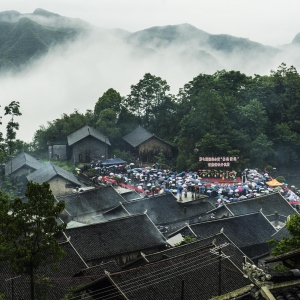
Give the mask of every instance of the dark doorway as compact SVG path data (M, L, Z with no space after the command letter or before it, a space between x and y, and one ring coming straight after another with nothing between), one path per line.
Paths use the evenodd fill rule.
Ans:
M90 150L86 150L86 161L84 161L89 163L91 161L90 154Z

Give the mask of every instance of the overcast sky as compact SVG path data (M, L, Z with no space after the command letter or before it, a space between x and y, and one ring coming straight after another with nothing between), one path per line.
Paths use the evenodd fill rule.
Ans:
M0 117L3 113L3 107L13 101L20 101L23 116L19 118L20 128L17 138L27 141L31 141L35 131L42 125L47 125L47 121L58 119L64 113L71 114L75 108L82 112L93 108L98 98L109 88L115 88L123 97L129 94L131 84L136 84L143 76L147 72L165 79L171 87L171 92L176 94L179 88L202 72L215 72L216 70L209 71L197 62L189 63L185 59L182 63L170 53L162 59L158 57L143 59L137 55L132 55L133 49L124 44L104 41L96 42L90 40L86 44L79 41L70 47L51 51L44 57L33 64L27 71L15 76L0 77ZM189 23L200 29L212 34L228 34L249 39L267 45L276 46L290 43L300 30L300 0L46 0L0 0L0 11L13 10L23 13L31 13L38 7L66 17L79 18L96 26L104 28L120 28L133 32L155 26L171 25ZM288 56L274 61L274 65L266 67L265 71L253 70L253 72L261 74L268 74L271 69L276 69L282 61L290 64ZM232 68L246 72L247 67L254 64L244 62L239 65L230 65L230 60L227 68ZM9 119L5 116L0 131L5 133L5 124ZM264 61L260 61L259 66L264 68Z
M42 8L60 15L82 19L96 26L108 28L121 28L132 32L154 26L171 25L185 23L190 23L198 28L213 34L219 34L224 33L240 37L244 37L265 44L274 46L289 43L300 30L300 21L299 14L300 0L83 0L1 0L0 10L14 10L24 13L32 12L37 8Z

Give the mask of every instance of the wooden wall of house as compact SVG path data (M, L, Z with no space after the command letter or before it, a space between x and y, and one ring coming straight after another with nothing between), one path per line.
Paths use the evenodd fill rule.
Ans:
M90 163L92 159L93 160L103 160L107 151L105 152L107 145L103 142L91 136L89 136L72 145L72 159L75 163L79 163L81 158L81 162Z
M66 184L70 184L73 185L71 182L59 176L56 176L47 182L50 184L50 188L55 196L60 196L72 193L75 186L75 184L74 183L74 187L66 187Z
M166 158L166 159L170 159L174 157L175 155L174 150L175 152L175 148L159 139L154 136L140 145L138 149L139 155L140 160L146 162L155 162L155 158L154 157L158 155L161 150L163 151Z
M14 172L12 174L13 177L21 176L26 175L26 176L35 171L36 169L30 167L26 165L23 166Z

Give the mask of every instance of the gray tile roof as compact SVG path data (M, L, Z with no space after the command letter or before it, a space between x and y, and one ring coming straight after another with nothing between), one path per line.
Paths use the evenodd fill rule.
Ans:
M69 291L71 289L76 287L82 283L82 280L77 278L72 278L72 276L81 270L86 268L87 266L80 256L78 254L70 242L66 242L59 245L67 253L58 264L57 269L53 269L47 264L36 270L35 274L37 275L44 276L49 278L51 287L47 295L47 299L54 300L62 299ZM16 274L5 264L0 264L0 293L6 293L6 299L11 299L11 281L6 281L7 279L16 277L14 280L14 299L30 299L30 295L29 276L25 275L20 276Z
M6 163L5 168L5 175L8 175L16 171L22 167L25 166L27 166L36 170L42 167L43 165L42 163L30 155L24 152L23 152L19 154L14 158L10 161Z
M175 256L169 259L139 267L111 274L110 277L112 281L125 295L128 299L135 300L168 300L181 299L182 287L182 280L184 280L184 299L195 300L202 300L211 299L218 294L219 279L218 275L219 265L218 255L214 254L208 249L198 249L190 252ZM227 258L221 259L221 293L224 294L244 286L250 283L249 279L245 278L240 270Z
M144 255L144 262L153 263L159 261L185 253L190 252L203 247L210 245L214 245L218 246L223 244L228 243L228 246L222 248L222 252L229 256L233 263L242 271L243 256L244 258L245 254L223 233L218 233L213 235L197 241L189 243L184 245L171 248L166 250L151 254ZM252 262L251 261L248 257L248 261Z
M143 127L139 126L131 132L123 137L124 140L129 144L134 147L136 147L140 145L151 138L154 137L167 144L173 147L175 147L174 146L167 142L161 139L155 135L149 132L145 129Z
M154 136L154 134L152 134L143 128L144 127L139 126L131 132L123 137L124 140L132 146L135 147L141 144L150 138Z
M141 199L145 196L138 193L135 191L129 191L126 193L122 193L121 195L126 201L130 201L134 200Z
M97 259L106 258L126 253L160 246L163 247L167 244L166 240L163 235L159 232L153 223L146 214L126 217L102 223L98 223L76 228L66 229L65 234L71 238L72 243L84 260L88 261Z
M292 237L291 236L286 227L285 225L284 227L283 227L271 236L271 238L276 240L279 241L284 237L288 238Z
M81 184L72 173L65 170L53 164L49 163L45 164L47 165L43 165L43 167L28 175L27 177L28 181L30 180L38 183L41 184L48 181L56 176L59 176L70 182L75 184L79 186L82 186L82 182Z
M107 210L120 204L120 202L126 202L116 191L113 187L109 186L107 187L102 187L77 193L74 193L63 196L56 197L58 201L63 200L66 204L66 209L71 216L80 216L85 214L101 212L102 211Z
M70 146L79 141L83 139L88 136L92 136L97 139L107 144L107 145L111 145L109 139L104 135L95 129L87 125L85 126L71 134L67 136L68 144Z
M266 215L273 215L277 210L280 215L287 216L298 212L289 204L287 200L282 197L279 193L273 193L268 195L241 201L227 204L226 203L226 208L234 215L238 215L247 214L261 210ZM214 210L217 214L218 211L224 211L225 207L221 207Z
M107 211L103 212L100 213L95 216L92 217L90 221L90 224L95 223L105 222L120 218L131 216L130 215L126 210L122 204L119 205Z
M273 234L276 233L276 230L267 219L261 212L258 212L249 214L220 219L215 219L211 221L194 224L189 226L191 230L195 233L198 239L201 239L214 234L219 233L223 227L224 232L232 241L236 245L241 248L242 247L250 246L263 243L270 239Z
M213 207L209 202L205 201L195 204L179 203L175 197L171 193L166 195L156 196L154 197L144 198L140 200L133 201L123 204L124 208L131 214L137 214L145 212L147 209L147 214L155 224L168 224L178 222L183 220L187 220L193 217L205 214L209 210L213 208Z
M120 266L119 267L115 261L110 261L105 263L104 263L81 270L80 272L75 275L78 277L83 277L87 278L91 280L95 280L101 278L99 277L105 276L105 271L110 272L110 273L117 272L122 270Z

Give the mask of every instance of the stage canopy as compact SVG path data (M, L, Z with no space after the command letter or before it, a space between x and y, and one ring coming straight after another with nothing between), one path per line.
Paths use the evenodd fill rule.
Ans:
M271 181L266 182L267 185L271 187L281 186L284 185L275 179L274 179Z
M101 163L104 166L117 165L121 165L126 163L127 162L123 160L120 158L111 158L113 159L108 159Z

